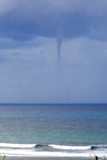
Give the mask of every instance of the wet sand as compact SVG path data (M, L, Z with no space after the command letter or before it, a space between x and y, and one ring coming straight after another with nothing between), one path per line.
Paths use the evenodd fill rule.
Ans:
M47 157L43 158L44 157L6 157L6 159L4 160L91 160L91 158L66 158L68 157L64 158L54 157L55 158L51 157L52 158Z
M94 157L89 157L91 158L85 157L84 158L82 157L78 158L74 157L76 158L72 157L74 158L67 157L65 158L57 157L7 157L3 160L95 160ZM103 157L101 157L103 158L99 157L98 160L107 160L107 158ZM0 160L2 160L1 157Z

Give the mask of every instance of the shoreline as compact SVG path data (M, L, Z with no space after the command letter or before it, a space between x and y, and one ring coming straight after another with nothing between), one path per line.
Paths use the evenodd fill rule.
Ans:
M32 157L24 156L18 156L20 157L14 156L7 156L3 159L2 157L2 160L8 160L6 159L11 160L95 160L95 157L34 157L30 156ZM98 160L107 160L107 157L98 157Z
M82 160L92 160L92 157L91 159L89 158L71 158L65 157L66 158L56 157L53 158L52 156L51 158L47 157L35 157L37 158L33 157L8 157L7 156L8 160L79 160L77 159Z
M2 160L4 156L4 160L5 160L5 157L15 158L25 158L27 157L31 159L32 158L66 158L71 158L77 159L75 158L82 159L80 158L91 159L89 158L94 159L95 157L96 156L102 158L106 158L107 160L107 145L100 145L82 146L71 146L57 145L53 144L49 145L37 144L16 144L4 143L0 143L0 156Z
M100 158L106 158L107 160L107 153L105 154L96 152L90 153L69 153L63 152L65 153L61 152L34 152L36 153L32 155L30 154L19 154L21 155L17 154L2 154L1 153L0 158L4 157L13 158L27 158L25 157L30 158L81 158L79 159L84 158L88 158L86 159L95 158L93 157L98 156Z

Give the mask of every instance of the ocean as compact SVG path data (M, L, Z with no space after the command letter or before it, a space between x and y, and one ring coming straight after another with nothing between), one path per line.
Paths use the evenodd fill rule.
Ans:
M50 158L55 157L63 159L70 158L92 158L96 155L103 158L107 157L107 104L44 104L46 105L40 104L1 104L0 107L0 154L12 157L16 156L37 157L41 158L45 157Z

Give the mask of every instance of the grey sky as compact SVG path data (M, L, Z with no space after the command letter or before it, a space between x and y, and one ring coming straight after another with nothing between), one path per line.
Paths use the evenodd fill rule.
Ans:
M55 0L0 0L0 102L16 102L20 103L24 102L33 103L52 103L87 103L100 102L107 103L107 30L107 1L105 0ZM63 42L61 46L61 51L60 64L58 64L57 55L57 36L60 31L63 38Z

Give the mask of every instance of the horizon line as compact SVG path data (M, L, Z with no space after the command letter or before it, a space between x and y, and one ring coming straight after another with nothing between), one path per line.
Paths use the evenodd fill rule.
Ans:
M58 103L54 102L41 102L43 103L37 102L1 102L0 105L88 105L86 104L93 105L107 105L107 102L89 102L85 103L87 102L82 103L84 102L80 103L82 102L76 102L78 103L74 102L72 103L68 103L56 102Z

